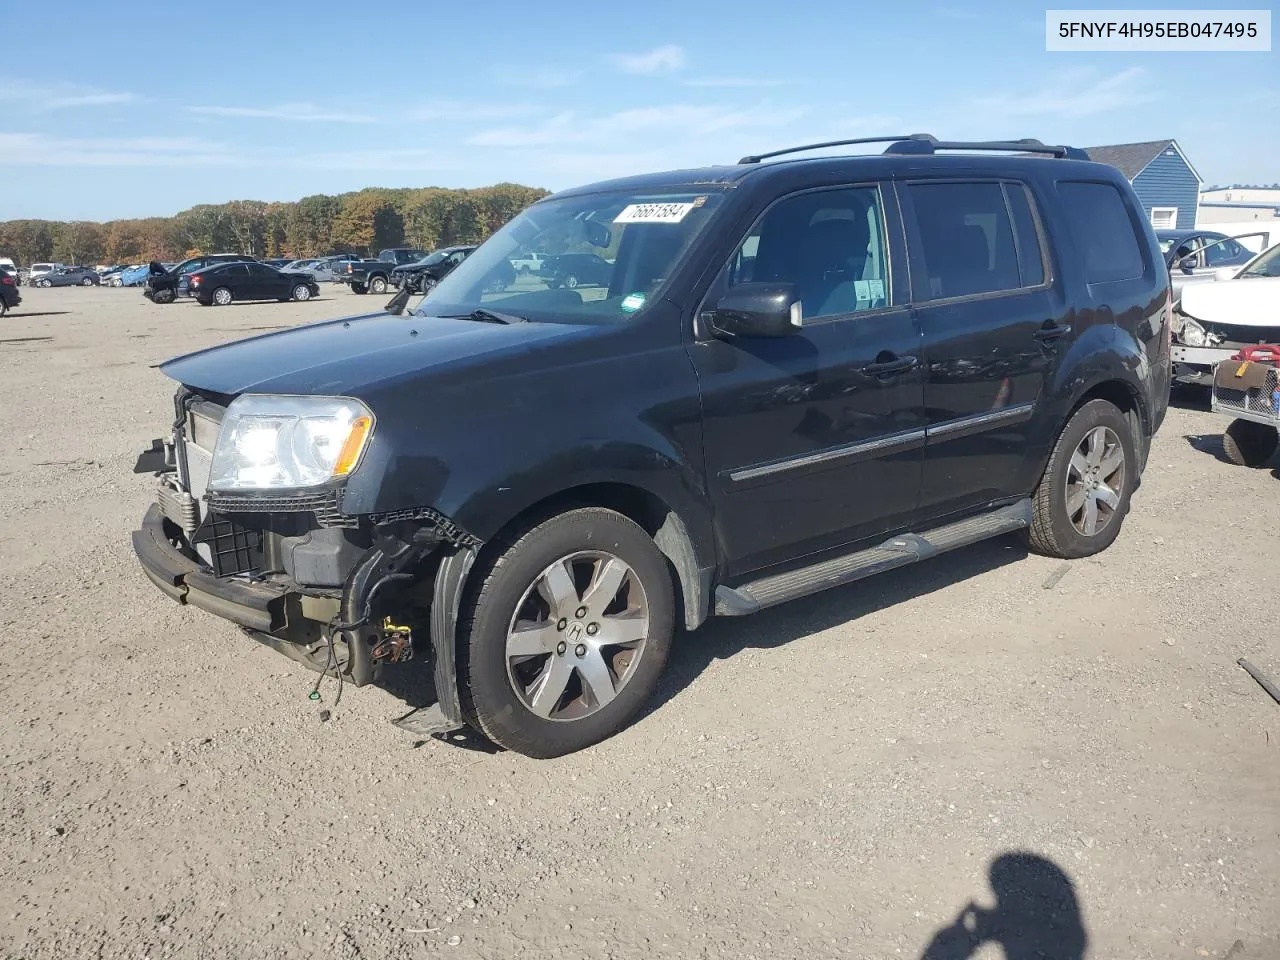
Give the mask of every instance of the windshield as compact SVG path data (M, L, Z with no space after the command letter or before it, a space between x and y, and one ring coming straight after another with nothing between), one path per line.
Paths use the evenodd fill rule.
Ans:
M1275 278L1280 278L1280 243L1266 251L1253 260L1238 276L1238 278L1252 278L1256 277Z
M445 259L448 254L443 251L436 251L417 261L413 266L430 266L440 262Z
M712 217L722 198L721 193L688 191L666 193L608 192L540 202L520 213L448 274L424 300L416 312L428 316L465 316L481 306L535 320L621 320L635 314L659 296L673 268ZM542 261L537 270L517 273L510 261L536 258Z

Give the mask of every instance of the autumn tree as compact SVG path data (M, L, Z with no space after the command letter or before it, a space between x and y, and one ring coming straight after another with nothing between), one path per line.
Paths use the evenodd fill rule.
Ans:
M113 221L106 223L23 220L0 222L0 256L9 256L22 265L55 259L67 262L144 262L151 259L175 260L191 253L234 251L256 256L311 256L350 251L372 252L406 243L428 248L483 240L529 204L546 195L545 190L504 183L475 190L437 188L399 189L372 188L339 196L312 195L294 203L269 203L247 200L199 205L171 217Z
M105 232L100 224L86 221L74 221L60 225L55 229L52 256L55 261L70 264L93 265L101 261L104 251Z

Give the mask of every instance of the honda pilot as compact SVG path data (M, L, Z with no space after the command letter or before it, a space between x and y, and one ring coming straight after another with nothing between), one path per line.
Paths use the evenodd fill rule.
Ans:
M1171 288L1160 247L1128 182L1078 149L1032 142L954 143L920 135L846 143L889 143L882 154L805 157L806 146L716 167L643 175L567 190L536 203L507 223L405 315L406 289L383 311L261 335L170 360L160 369L177 382L171 434L153 442L134 469L158 475L154 499L132 541L143 571L163 594L236 624L252 637L342 681L365 685L413 655L432 657L436 702L416 728L441 733L468 725L504 748L543 758L584 748L622 729L653 694L673 643L695 644L708 617L738 617L1003 534L1024 531L1034 551L1057 558L1089 557L1118 537L1168 402ZM609 265L596 284L574 287L529 276L497 293L493 279L511 260L590 254Z

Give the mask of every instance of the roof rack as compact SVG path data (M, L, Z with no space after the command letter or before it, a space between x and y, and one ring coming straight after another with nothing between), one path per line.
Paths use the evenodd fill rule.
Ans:
M830 141L793 147L742 157L738 164L752 164L778 156L824 148L889 142L884 154L897 155L920 155L933 154L942 150L960 150L1041 153L1067 159L1090 160L1088 153L1081 149L1064 145L1047 145L1036 139L1030 138L1008 141L942 141L925 132L902 136L883 136Z
M873 137L839 140L810 144L782 149L755 155L749 155L741 158L737 163L742 164L760 163L762 160L788 154L836 146L847 146L873 143L923 141L936 142L936 138L928 134L916 134Z
M1029 138L1007 141L940 141L928 135L918 135L910 138L904 138L885 149L884 154L907 155L932 154L942 150L994 151L1028 153L1042 153L1065 159L1090 160L1089 155L1082 149L1064 145L1047 145L1037 139Z

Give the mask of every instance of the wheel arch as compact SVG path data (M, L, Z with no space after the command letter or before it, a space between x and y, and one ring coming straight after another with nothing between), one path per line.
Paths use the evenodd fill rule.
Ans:
M551 517L582 507L601 507L616 511L636 523L650 536L670 564L678 609L682 610L686 629L695 629L706 620L710 610L712 558L700 558L689 525L681 513L653 491L627 481L604 480L583 483L557 491L525 506L504 522L495 535L478 550L477 565L481 565L506 543L524 530Z

